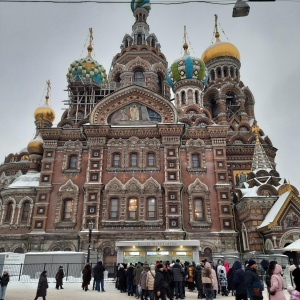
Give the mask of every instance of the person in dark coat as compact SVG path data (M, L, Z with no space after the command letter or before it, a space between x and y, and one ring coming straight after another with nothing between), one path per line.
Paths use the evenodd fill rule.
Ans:
M101 286L101 291L104 292L105 292L104 287L104 275L105 267L103 265L102 261L99 261L95 267L93 269L93 274L96 284L96 289L99 293L100 291L100 284Z
M126 275L127 279L127 286L128 296L133 296L134 290L134 284L133 286L134 278L134 268L132 263L131 262L127 269Z
M182 284L184 276L184 272L179 259L176 259L176 261L172 267L173 278L175 290L175 296L178 300L178 298L183 299L183 286Z
M196 263L195 274L195 282L198 293L198 299L206 298L205 297L203 293L202 275L202 272L203 268L202 268L200 263L198 263L197 265Z
M255 261L251 259L251 260L248 261L248 268L246 269L245 276L245 281L246 281L248 297L252 300L259 300L263 299L262 290L263 292L263 286L258 275L256 271L257 267L257 265Z
M47 276L47 271L43 271L40 276L38 284L36 296L34 300L36 300L40 297L44 298L42 299L45 300L46 300L46 296L48 287Z
M158 263L156 269L156 273L154 283L154 288L155 300L160 300L158 299L165 300L166 300L166 286L167 284L164 278L163 272L164 270L164 266L160 263Z
M0 299L0 300L4 300L5 298L6 291L8 283L10 279L9 275L7 271L4 271L2 276L0 276L1 285L0 296L1 294Z
M126 291L127 287L127 283L126 272L123 264L121 264L120 263L118 272L119 282L119 289L121 293L127 292Z
M59 289L59 286L62 290L63 289L62 284L63 286L63 281L64 275L63 266L60 266L57 273L56 274L56 289Z
M228 291L231 291L232 296L233 296L235 292L234 291L233 284L234 270L235 269L231 268L228 270L227 277L227 287Z
M245 272L242 268L242 266L240 262L239 261L235 261L232 267L233 271L234 270L233 274L233 278L232 282L233 288L235 291L235 299L238 300L247 300L247 287L245 279Z
M82 272L82 289L86 291L88 290L88 285L90 284L91 278L91 266L88 262L88 264L86 264Z

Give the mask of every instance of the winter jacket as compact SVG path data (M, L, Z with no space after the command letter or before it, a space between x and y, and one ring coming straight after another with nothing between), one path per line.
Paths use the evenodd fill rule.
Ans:
M175 263L172 268L173 277L173 281L176 282L182 282L183 280L184 273L180 264L179 263Z
M147 272L146 282L146 286L148 290L154 290L154 286L155 276L156 275L155 270L155 266L153 265L150 266L150 271Z
M7 273L5 274L3 274L1 278L0 276L1 283L1 286L7 286L10 279L9 274Z
M227 282L226 275L224 273L220 273L218 277L220 286L223 287L227 287Z
M197 265L195 271L195 280L196 286L198 291L202 291L203 287L202 280L202 270L201 265Z
M263 289L263 286L257 273L256 274L256 269L252 268L248 268L245 273L245 279L247 287L248 294L251 298L252 299L263 299L262 293ZM260 289L260 294L259 296L255 296L254 291L254 287L259 287Z
M125 267L120 267L118 271L119 283L119 290L121 291L125 291L127 287L127 281L126 272L124 268Z
M91 280L91 266L85 266L84 271L83 269L82 274L83 286L89 285Z
M217 279L216 272L213 268L211 269L213 280L213 289L216 291L218 291L218 281Z
M218 276L221 272L219 271L223 270L226 277L228 277L226 275L226 271L225 267L221 264L220 263L217 267L217 274Z
M291 285L290 287L287 288L289 289L287 289L290 294L291 295L290 300L300 300L300 292L292 287Z
M283 293L284 284L283 279L281 275L282 269L280 265L278 264L276 264L274 269L273 274L271 277L270 296L270 300L285 300L285 297ZM275 295L271 295L272 292L275 292Z
M129 266L127 269L126 275L127 277L127 284L132 284L133 286L134 276L134 268L133 266Z
M247 287L245 279L245 272L242 268L241 264L239 261L235 261L232 267L233 271L233 278L232 282L233 288L236 292L236 296L239 296L241 299L242 297L247 295Z
M146 287L146 280L148 271L148 267L147 270L145 267L141 273L140 280L139 284L140 284L142 289L144 290L148 289Z
M140 281L140 276L143 270L143 269L140 263L137 263L136 268L135 266L133 273L134 271L134 285L138 285Z
M204 268L204 270L202 270L202 283L205 284L213 284L213 278L211 266L208 261L207 263L206 261Z
M47 277L45 271L43 271L40 276L39 280L38 285L36 296L39 297L46 297L48 286Z
M165 291L165 282L163 274L160 270L157 270L156 272L154 284L154 292L156 295L157 291Z
M232 268L230 268L227 274L227 280L228 286L228 290L232 291L233 289L233 283L234 269Z
M104 274L105 268L102 263L103 262L98 262L96 266L93 269L93 275L95 280L100 280L104 279Z
M189 282L194 282L194 268L192 265L188 267L187 272L188 277L186 281Z
M56 277L56 282L58 285L62 285L63 284L64 272L62 267L59 267L59 269L57 273L56 272L56 276L55 279Z

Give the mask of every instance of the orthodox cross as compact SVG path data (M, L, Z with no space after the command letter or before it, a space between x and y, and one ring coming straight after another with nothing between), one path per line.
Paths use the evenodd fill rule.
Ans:
M49 94L50 94L51 84L50 80L48 80L47 82L46 80L47 88L46 103L47 104L48 104Z

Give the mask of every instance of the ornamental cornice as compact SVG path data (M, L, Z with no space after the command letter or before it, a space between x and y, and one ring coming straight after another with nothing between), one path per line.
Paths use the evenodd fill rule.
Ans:
M46 140L59 140L62 130L62 128L49 128L45 129L43 129L41 130L43 141L44 139L44 145Z
M218 184L218 183L214 185L215 189L218 191L231 190L232 186L232 185L228 183L227 185L227 183L223 184Z
M236 204L236 207L239 213L244 213L242 212L247 211L253 209L270 209L273 205L276 200L277 199L270 199L272 198L264 199L258 198L252 197L254 198L242 198L242 200Z
M46 149L56 149L58 145L58 141L56 140L47 140L45 141L44 139L43 148Z
M207 129L190 128L189 128L186 133L185 137L188 139L193 138L193 139L197 138L204 139L210 139L210 137L209 133Z
M228 133L229 126L225 125L219 125L217 126L208 126L207 128L211 138L226 138L226 137Z
M92 139L93 137L93 141L95 141L95 139L108 136L110 130L110 126L108 125L103 125L99 126L93 125L83 125L84 131L84 133L87 137L89 142L91 137Z
M179 88L186 87L191 87L191 85L196 86L198 86L200 90L203 90L204 86L203 82L199 80L191 78L189 79L184 79L179 81L175 83L173 87L173 91L176 92Z
M90 148L98 147L100 146L104 146L106 143L106 137L91 137L93 138L89 138L87 142L87 146Z
M226 154L229 155L233 155L233 154L237 155L242 154L242 155L247 154L252 156L253 157L254 150L254 146L252 145L240 145L236 146L228 145L226 147Z
M83 136L79 128L75 130L63 130L60 137L60 140L84 140Z
M184 129L184 125L182 124L166 124L168 125L162 124L158 124L158 130L162 137L163 136L178 136L178 137L182 135Z
M33 198L35 198L37 194L36 191L32 190L35 188L31 188L30 190L22 188L17 189L13 188L15 189L9 189L3 190L1 191L1 195L4 201L10 197L17 198L22 198L26 196Z
M148 89L140 86L135 85L131 85L115 92L104 99L97 104L94 108L92 113L90 117L90 123L93 125L104 125L108 124L108 119L110 115L122 107L129 105L133 103L138 103L147 107L151 109L159 114L161 118L161 123L173 123L177 122L177 112L175 107L171 102L166 100L163 96L159 95ZM135 121L133 121L129 124L135 126Z
M153 138L160 138L160 134L157 128L156 127L148 128L129 128L123 127L125 128L119 127L113 127L109 132L107 136L108 139L115 138L129 138L133 136L135 136L139 138L148 138L146 137Z

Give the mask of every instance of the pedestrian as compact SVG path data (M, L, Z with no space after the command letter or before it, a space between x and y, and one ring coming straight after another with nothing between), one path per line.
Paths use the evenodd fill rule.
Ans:
M213 265L213 264L210 263L211 267L211 271L213 278L213 291L214 297L215 299L218 291L219 286L218 288L218 281L215 269Z
M174 284L175 290L175 298L183 299L183 290L182 281L184 276L184 272L180 263L180 259L176 259L176 261L172 267L173 277Z
M121 293L125 293L127 290L127 283L126 272L123 264L121 264L120 263L118 272L119 282L119 289Z
M155 300L160 300L158 299L165 300L166 300L166 288L167 284L165 281L163 273L164 269L164 268L163 264L159 263L158 262L156 269L156 273L154 283L154 288Z
M140 280L140 276L143 269L141 264L139 261L134 269L134 278L135 294L135 298L138 299L140 295L140 288L139 284Z
M271 261L268 266L268 269L266 271L266 279L265 279L268 292L270 295L271 279L271 278L273 274L275 267L275 265L278 263L275 261Z
M278 264L276 264L272 275L271 277L270 296L270 300L284 300L286 299L283 293L284 283L282 276L281 277L282 267Z
M148 295L147 284L146 285L147 278L147 274L149 270L149 267L147 263L144 263L143 265L143 269L141 273L139 285L141 286L141 300L147 300Z
M240 261L235 261L232 267L233 271L233 278L232 282L233 288L235 291L235 299L238 300L247 300L247 287L245 279L245 272L242 268Z
M214 296L213 278L211 266L209 262L205 262L204 268L202 271L202 278L203 288L203 292L206 296L206 300L213 300Z
M56 289L59 289L60 286L60 289L65 289L61 286L63 285L63 281L64 275L63 266L59 266L58 272L56 274L56 278L55 276L56 282Z
M219 277L218 276L220 287L222 297L223 296L228 296L227 291L227 281L226 276L224 270L220 270Z
M45 300L46 300L46 296L48 287L47 276L47 271L43 271L40 276L38 284L36 296L34 300L36 300L40 297L44 298L42 299Z
M193 264L190 264L188 267L187 271L187 275L188 277L186 281L187 281L187 285L190 292L193 292L195 287L194 288L195 274L195 268Z
M262 290L263 292L263 284L262 284L258 275L256 271L257 267L256 261L250 259L248 263L246 272L245 273L245 279L247 286L247 291L248 295L251 300L259 300L263 299Z
M96 289L99 293L100 291L100 284L101 286L101 291L104 292L105 292L104 287L104 275L105 267L103 265L102 261L99 261L93 269L93 274L96 284Z
M195 273L195 283L197 288L198 294L198 299L202 299L206 297L203 295L203 291L202 276L202 268L200 263L198 263L196 264Z
M288 287L288 291L290 294L291 295L290 300L300 300L300 271L299 267L297 268L295 268L292 272L293 280L294 282L294 286L290 286Z
M150 269L147 273L146 282L146 286L148 290L148 294L150 298L150 300L154 300L154 288L155 274L156 276L155 269L155 265L152 264L150 267Z
M10 279L9 275L7 271L4 271L2 276L0 276L1 285L1 289L0 291L1 293L0 300L5 300L5 296L8 283Z
M134 276L134 268L132 263L131 262L127 268L126 276L127 278L127 288L128 296L133 296L134 290L133 284Z
M88 263L87 263L84 268L82 272L82 289L86 291L88 290L88 285L90 284L91 278L91 265Z

